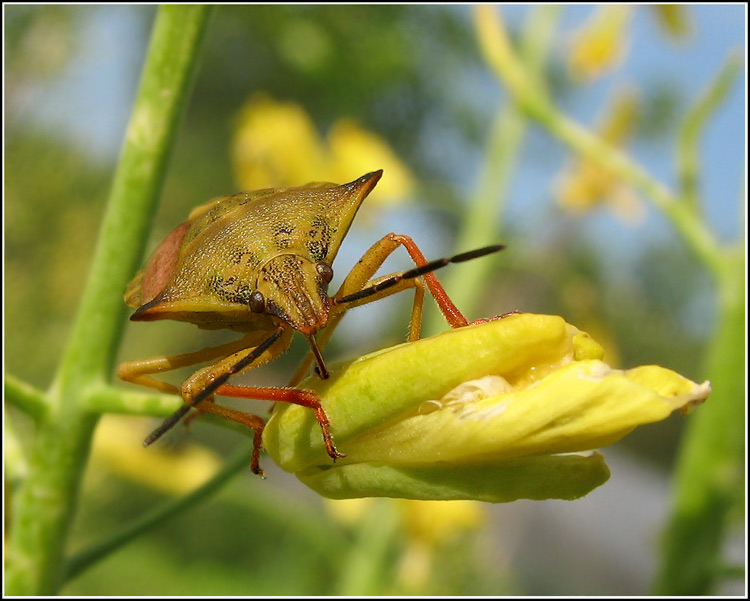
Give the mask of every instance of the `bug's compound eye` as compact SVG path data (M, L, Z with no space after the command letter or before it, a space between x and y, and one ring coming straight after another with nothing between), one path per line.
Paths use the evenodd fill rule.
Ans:
M252 312L261 313L265 311L265 300L263 295L260 291L256 291L251 294L249 300L249 305Z
M333 270L331 266L326 263L321 262L316 264L316 269L318 273L321 277L325 283L330 283L333 277Z

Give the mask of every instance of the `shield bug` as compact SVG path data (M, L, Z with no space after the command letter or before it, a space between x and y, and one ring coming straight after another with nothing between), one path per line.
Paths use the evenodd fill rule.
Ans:
M125 362L119 366L118 375L121 379L182 397L186 405L168 418L143 443L149 445L180 420L193 407L243 424L255 431L251 471L260 475L259 459L264 421L261 417L215 404L214 395L288 402L311 408L320 424L327 452L335 460L344 456L335 447L328 418L315 393L297 387L314 360L320 378L330 375L320 351L347 310L412 287L415 293L408 340L419 338L425 283L451 327L468 325L464 317L455 307L432 272L447 264L465 261L501 250L503 245L490 246L429 263L409 236L389 234L374 244L350 271L337 293L329 297L328 288L334 274L331 265L361 203L382 176L382 169L345 184L315 183L299 187L271 188L217 198L197 208L161 242L145 265L128 286L124 301L135 309L131 321L175 320L190 322L207 329L228 329L243 333L240 339L226 344L189 353ZM295 331L307 338L311 351L286 388L229 385L229 377L272 360L288 349ZM373 278L385 259L399 246L403 245L417 266L405 272ZM206 362L179 387L157 379L152 375Z

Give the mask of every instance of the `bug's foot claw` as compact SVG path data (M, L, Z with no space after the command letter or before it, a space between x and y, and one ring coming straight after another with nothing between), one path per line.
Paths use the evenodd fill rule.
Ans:
M335 463L337 459L341 459L346 457L346 455L339 452L331 440L329 445L327 440L326 442L326 450L329 455Z
M488 323L492 321L500 320L511 315L520 314L523 312L518 310L514 310L489 318L484 318L472 321L467 325L478 325Z
M254 459L251 463L251 471L262 479L266 479L266 477L263 471L260 467L259 463L255 460Z

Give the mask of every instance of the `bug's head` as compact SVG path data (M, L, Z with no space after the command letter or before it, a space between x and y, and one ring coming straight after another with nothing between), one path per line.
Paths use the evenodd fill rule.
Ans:
M259 272L256 288L250 297L250 307L255 312L274 315L308 338L323 328L327 323L329 311L328 286L333 276L332 268L327 263L313 262L305 257L291 253L275 255L263 265Z

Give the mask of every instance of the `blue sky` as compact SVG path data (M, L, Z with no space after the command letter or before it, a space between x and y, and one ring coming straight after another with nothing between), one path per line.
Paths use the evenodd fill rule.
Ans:
M57 78L47 81L32 97L29 116L51 130L75 140L94 157L112 160L118 153L135 88L144 42L139 21L143 11L153 15L152 8L136 5L92 7L81 31L76 31L77 51L71 62ZM731 51L735 50L746 56L746 9L744 4L726 5L690 5L695 34L689 42L677 45L660 34L650 10L639 8L632 23L630 50L626 61L616 73L578 91L563 108L574 118L585 124L595 124L613 89L628 84L644 90L667 77L685 93L684 106L690 105L713 78ZM744 214L740 209L746 163L746 79L743 75L712 119L701 144L703 160L702 186L705 193L707 215L718 236L726 240L736 239L744 227ZM521 157L511 193L508 218L524 228L537 228L535 204L548 202L552 175L538 173L539 166ZM674 147L636 144L630 148L637 160L659 179L669 185L675 183ZM571 33L592 10L590 5L571 5L564 8L553 52L563 51ZM602 212L592 217L592 235L606 245L613 237L626 239L629 235L612 215ZM497 85L488 74L479 90L480 101L490 105L501 100ZM504 17L512 25L520 24L528 13L528 7L521 5L503 6ZM469 164L462 170L466 181L456 183L470 190L478 174L479 164ZM657 218L651 218L645 226L657 237L669 228ZM559 165L546 166L547 171L560 171L566 155L561 148ZM455 9L468 15L468 6L462 6Z

